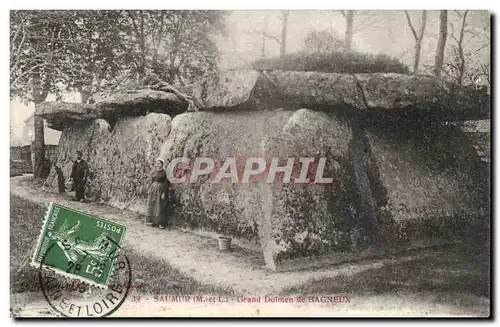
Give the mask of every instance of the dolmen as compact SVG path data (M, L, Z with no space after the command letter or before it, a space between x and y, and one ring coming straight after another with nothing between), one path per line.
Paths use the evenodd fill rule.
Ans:
M460 86L428 76L383 73L373 74L345 74L286 71L231 70L198 81L194 88L193 99L198 111L187 112L189 103L174 93L148 89L120 91L92 104L46 102L37 106L36 114L47 120L49 126L62 131L56 162L45 184L57 189L57 166L68 179L76 149L80 149L91 168L86 197L117 207L145 213L150 176L155 158L160 157L166 161L172 192L168 218L174 225L207 235L232 237L238 245L261 252L267 268L278 271L318 266L455 241L464 236L477 221L489 216L488 192L482 182L481 161L466 134L456 125L456 121L488 119L490 115L489 96L484 89Z

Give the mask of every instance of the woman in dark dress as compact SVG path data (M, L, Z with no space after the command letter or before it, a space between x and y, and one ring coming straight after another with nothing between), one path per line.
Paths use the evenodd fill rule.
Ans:
M161 229L165 229L166 223L166 207L168 199L168 194L169 184L164 167L164 163L162 159L157 159L155 163L155 170L152 177L152 182L148 192L148 209L146 221L146 225L157 227L157 226Z

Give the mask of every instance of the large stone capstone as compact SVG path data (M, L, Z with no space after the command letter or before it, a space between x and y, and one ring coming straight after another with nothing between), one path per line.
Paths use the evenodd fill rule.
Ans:
M122 116L135 116L142 115L146 112L155 112L173 115L184 112L188 107L189 103L181 99L174 93L148 89L142 89L138 90L122 90L111 94L107 97L98 102L95 103L96 107L104 110L108 114L118 114Z
M301 108L328 108L332 110L341 106L341 111L352 110L357 113L387 120L404 117L415 118L433 116L444 119L455 120L478 119L489 118L490 100L486 90L461 86L426 75L410 75L391 73L357 74L345 74L314 72L230 70L200 81L193 95L201 110L254 110L274 108L296 109Z
M106 121L111 125L115 124L117 120L123 117L131 117L144 116L151 112L167 114L173 116L187 110L189 103L173 93L148 89L140 89L136 90L121 90L101 98L94 104L68 103L60 101L50 102L44 102L36 106L35 114L42 117L47 121L49 127L61 131L69 125L79 124L96 119L102 119Z
M77 124L97 119L102 117L102 110L90 104L72 103L68 103L60 101L54 102L44 102L37 105L35 113L45 119L46 119L50 128L62 131L69 124L77 123Z

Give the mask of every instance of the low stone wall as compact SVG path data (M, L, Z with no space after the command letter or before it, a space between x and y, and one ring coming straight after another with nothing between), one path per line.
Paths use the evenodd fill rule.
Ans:
M25 145L27 146L11 146L10 149L10 159L13 160L23 161L27 161L31 164L31 150L29 145Z
M26 173L33 173L33 169L31 149L31 145L22 146L10 147L10 158L11 162L17 162L16 167L24 167L21 169L14 169L19 172ZM56 160L57 154L57 145L45 145L45 157L49 160L51 164Z

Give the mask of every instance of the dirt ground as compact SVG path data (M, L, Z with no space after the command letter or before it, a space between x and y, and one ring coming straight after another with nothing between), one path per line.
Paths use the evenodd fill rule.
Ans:
M11 178L11 194L36 203L48 205L52 201L94 214L106 219L127 224L124 246L152 260L163 261L202 284L212 285L221 289L230 289L235 293L232 304L220 304L216 306L156 302L153 298L154 294L145 294L139 302L127 301L115 314L119 316L149 316L154 310L154 316L274 316L278 315L293 316L489 316L489 294L471 292L469 288L443 291L434 285L423 288L411 283L422 283L422 280L405 280L406 287L392 287L391 280L400 281L397 271L398 265L409 266L404 263L426 262L426 258L433 258L437 255L447 257L446 253L435 253L431 251L424 251L403 257L377 260L371 260L308 271L282 272L273 272L266 270L260 253L237 247L231 252L218 252L215 239L180 230L158 230L145 226L143 219L139 214L94 203L79 203L71 201L69 196L41 191L29 186L31 177L26 175ZM332 305L317 303L299 304L269 303L238 303L239 296L295 296L311 292L320 293L322 289L333 294L345 294L350 301L341 305ZM51 310L40 294L26 292L11 295L11 312L15 315L27 316L41 314ZM370 280L369 287L363 284L347 282L345 276L361 276L367 272L371 278L365 277L361 280ZM385 267L394 267L396 276L378 275L371 271L381 271ZM453 279L454 275L446 274L442 280ZM340 288L331 288L332 283L345 286ZM448 266L434 268L448 271ZM138 280L142 276L133 276ZM385 281L381 285L379 279Z

